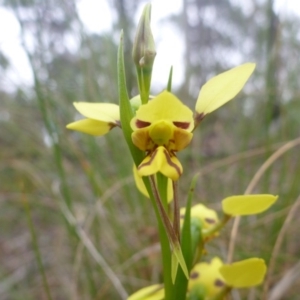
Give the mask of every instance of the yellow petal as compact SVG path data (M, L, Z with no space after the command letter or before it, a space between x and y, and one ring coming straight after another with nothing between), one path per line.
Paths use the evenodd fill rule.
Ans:
M160 172L167 177L175 181L179 178L182 173L182 168L181 164L175 155L170 156L170 153L162 146L160 146L150 155L146 157L138 167L138 174L141 176L147 176L155 174L158 172Z
M225 285L224 280L222 276L219 271L220 267L222 267L223 263L220 258L216 257L211 260L210 264L205 262L199 263L195 265L191 272L188 288L189 290L196 285L200 285L204 287L206 291L206 296L211 297L219 293L224 285Z
M137 125L140 120L144 126L149 125L154 122L163 120L168 121L175 123L176 127L182 128L188 131L192 131L194 126L193 116L193 112L177 98L171 92L164 91L146 104L140 106L136 113L136 117L131 121L131 126L134 131L141 127Z
M141 176L138 174L136 166L134 164L133 168L133 172L136 185L138 189L142 194L148 198L149 198L149 195L146 188ZM171 202L173 199L173 187L171 179L168 179L168 189L167 194L168 202Z
M133 294L126 299L128 300L163 300L164 298L164 290L160 284L155 284L141 289Z
M153 149L155 145L154 144L149 135L149 128L142 128L133 132L131 136L134 144L137 147L141 150L145 151L149 151Z
M110 123L117 124L120 119L119 112L119 106L115 104L107 103L97 103L79 102L75 102L73 103L75 107L81 114L87 118L105 122Z
M193 136L193 134L192 133L180 128L175 127L174 129L173 138L169 140L169 143L167 147L169 150L169 151L173 150L174 151L179 151L187 147L191 141Z
M196 105L196 112L200 115L205 115L215 110L229 101L235 97L241 90L253 72L255 68L255 63L246 63L216 76L211 79L205 84L203 86L200 91Z
M250 287L261 284L263 281L267 270L266 265L263 259L255 258L251 258L242 261L236 262L232 264L228 265L224 265L220 268L220 272L225 280L226 284L233 287L238 288L245 288Z
M88 119L84 119L68 124L66 128L77 131L96 136L100 136L105 134L111 130L113 126L105 122L103 122L96 120Z
M193 137L192 133L185 130L177 127L170 123L165 121L159 121L147 127L135 130L132 134L132 141L140 150L147 151L154 149L156 145L163 145L170 151L179 151L187 147Z
M248 195L232 196L224 199L222 202L223 211L228 215L237 216L256 214L260 213L268 209L272 205L273 205L279 196L275 196L266 194L260 194L256 195Z

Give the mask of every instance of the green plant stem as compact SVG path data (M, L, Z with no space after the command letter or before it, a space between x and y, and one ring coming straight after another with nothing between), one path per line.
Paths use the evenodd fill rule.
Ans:
M144 177L143 180L150 196L150 199L154 208L158 223L159 236L160 240L162 260L165 295L164 300L173 300L173 285L171 275L171 250L169 241L168 236L159 211L158 206L155 200L154 191L152 188L156 189L156 193L158 193L156 186L151 183L151 179L148 177ZM155 185L155 180L154 183Z
M176 235L179 241L180 241L180 220L179 207L178 190L178 182L176 181L174 181L172 182L173 186L174 206L173 223L173 227Z
M204 238L208 236L212 236L215 233L222 229L226 224L232 217L232 216L225 214L224 214L222 219L215 225L209 229L205 231L204 230L203 236Z
M172 88L172 79L173 71L173 67L172 65L169 72L169 76L167 86L167 91L171 92Z

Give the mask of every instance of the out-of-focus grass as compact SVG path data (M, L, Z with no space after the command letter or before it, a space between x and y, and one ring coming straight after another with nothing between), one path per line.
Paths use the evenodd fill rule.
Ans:
M34 255L22 200L23 193L28 200L48 281L53 299L116 299L120 297L103 271L66 224L59 203L64 201L61 191L61 185L54 162L51 146L45 144L35 104L30 102L29 108L13 100L4 104L10 112L10 119L4 123L6 130L1 136L2 141L1 184L1 280L0 291L1 299L45 299L44 290ZM61 140L59 144L63 159L63 166L72 201L71 210L78 222L121 281L128 292L160 279L160 268L155 219L149 201L137 192L131 175L132 164L120 131L115 129L106 137L95 138L64 130L65 123L73 120L62 116L57 125ZM260 126L268 126L259 119L259 112L255 112L258 120L237 113L242 98L223 108L220 113L205 120L195 134L191 147L180 154L184 167L184 174L180 182L181 201L183 205L190 180L195 172L203 172L198 181L195 202L202 202L215 208L220 208L220 200L229 195L242 194L253 176L262 164L280 145L297 136L297 123L282 115L276 131L270 133L267 140L261 135ZM271 193L280 195L278 202L270 211L258 216L242 219L234 256L236 260L252 256L261 256L268 261L280 230L289 210L299 194L300 161L299 147L291 150L277 160L255 188L254 193ZM271 277L271 287L298 261L299 243L297 236L298 219L293 219L289 227L275 264L275 270ZM208 257L221 253L226 258L230 225L220 238L211 242L208 248ZM286 293L285 299L297 299L296 283ZM68 115L72 115L73 108L70 104ZM241 295L247 296L249 291L243 291Z
M91 60L80 60L78 70L85 80L82 86L71 85L68 71L65 83L61 83L62 90L54 89L50 81L42 84L41 95L36 95L33 91L2 95L2 112L9 114L1 119L0 151L1 155L0 170L1 189L0 194L0 298L9 300L46 299L45 293L33 250L22 199L25 195L31 210L32 219L38 239L38 243L53 299L120 299L119 295L104 271L85 247L64 215L61 204L67 201L64 189L71 198L70 210L77 222L109 265L129 293L147 284L160 281L161 268L155 218L149 201L136 190L132 175L132 163L120 130L115 129L105 137L96 138L65 130L65 125L77 117L71 101L105 101L116 102L116 84L113 71L109 70L107 79L100 76L101 67L93 64L96 58L92 56ZM195 195L195 202L202 202L216 209L220 209L220 201L229 195L243 194L253 176L268 157L282 145L299 136L299 120L300 110L297 97L287 104L282 104L281 114L277 120L268 121L265 116L264 94L255 90L249 95L243 95L204 120L195 133L191 146L179 154L184 167L184 173L179 183L181 204L184 205L190 181L196 172L201 172ZM242 218L234 254L235 260L253 256L260 256L269 261L276 240L288 213L300 193L300 160L299 145L275 161L256 186L253 192L279 194L279 200L271 210L261 215ZM270 289L298 262L300 245L297 229L300 225L295 217L290 223L276 260L275 269L270 278ZM219 238L209 243L207 256L221 255L226 258L230 235L231 222ZM37 105L37 96L43 103L53 137L51 141L41 113ZM284 299L298 299L299 278L285 293ZM245 101L257 101L250 114L244 107ZM98 82L106 81L107 90L100 90L94 77L99 74ZM241 291L242 299L247 299L249 291ZM112 51L108 61L112 61L116 52ZM57 160L58 154L61 158L61 171ZM256 297L250 299L260 299L260 287ZM62 173L67 180L63 184Z

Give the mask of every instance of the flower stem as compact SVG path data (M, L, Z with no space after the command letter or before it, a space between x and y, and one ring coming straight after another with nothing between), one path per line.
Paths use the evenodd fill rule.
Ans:
M179 209L178 192L178 186L177 181L172 181L173 186L174 208L173 223L173 227L176 235L180 243L180 218Z
M221 230L232 217L232 216L225 214L224 214L223 218L214 226L210 228L211 229L204 231L203 229L203 236L204 238L210 236L211 236L218 231Z

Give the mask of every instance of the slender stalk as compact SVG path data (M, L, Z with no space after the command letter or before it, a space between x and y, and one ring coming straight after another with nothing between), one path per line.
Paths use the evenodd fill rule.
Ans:
M167 214L165 210L158 191L154 176L152 175L153 176L149 176L150 180L150 182L153 192L159 211L161 218L162 218L165 229L168 234L170 241L172 244L176 244L178 240L177 239L175 234L171 223Z
M167 91L171 92L172 88L172 79L173 71L173 67L172 65L169 72L169 76L167 86Z
M161 215L161 206L160 208L156 200L153 205L155 207L155 211L157 215L159 232L160 241L162 253L163 273L164 282L165 296L164 300L173 300L173 290L174 292L173 285L171 275L171 271L172 267L171 258L172 257L171 252L170 245L167 233L165 229L165 225L163 221L163 217ZM152 176L148 178L151 185L152 193L155 199L155 201L157 196L159 197L159 195L155 181L153 176Z
M118 293L123 300L127 299L128 295L120 280L114 272L101 254L96 248L86 233L78 224L78 222L64 202L60 202L60 206L63 213L66 219L69 223L74 229L77 235L88 251L94 259L103 270L107 276L111 281L115 288Z
M226 224L232 217L232 216L225 214L224 214L223 218L215 225L209 229L203 232L203 237L211 236L212 235L223 228Z
M180 243L180 218L179 207L178 190L178 182L176 181L172 181L173 187L174 208L173 221L173 227L176 235Z

